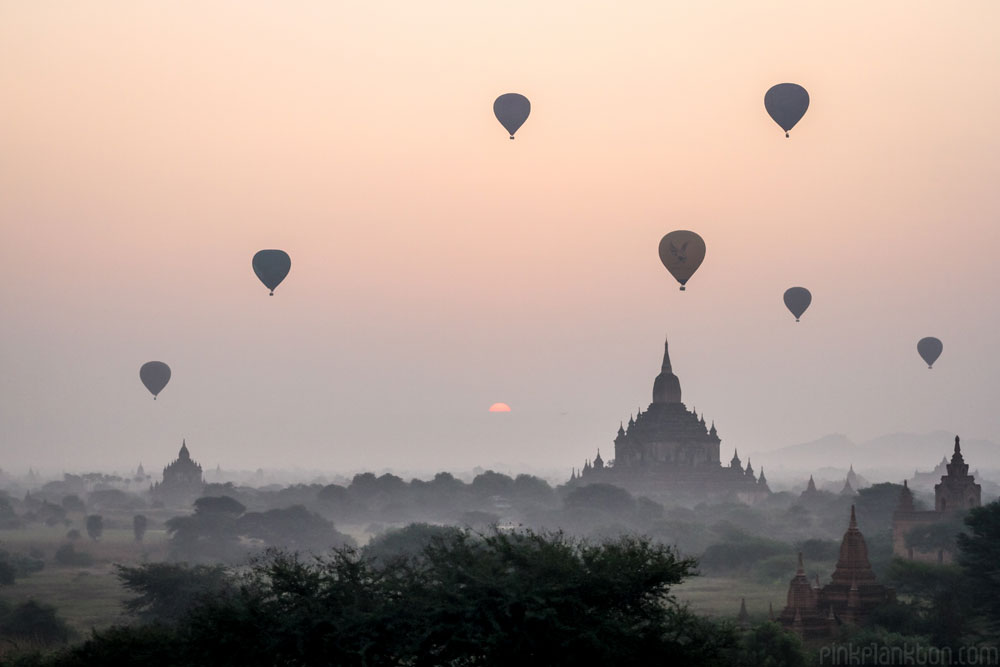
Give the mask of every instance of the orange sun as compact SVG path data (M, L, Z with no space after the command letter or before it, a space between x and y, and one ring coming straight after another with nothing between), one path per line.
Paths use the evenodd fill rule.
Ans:
M500 402L490 405L489 412L510 412L511 410L510 406L505 403Z

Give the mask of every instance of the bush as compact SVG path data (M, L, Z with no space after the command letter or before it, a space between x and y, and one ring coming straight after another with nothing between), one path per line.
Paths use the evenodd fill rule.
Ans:
M61 565L67 566L86 567L92 565L94 561L93 557L89 553L83 552L77 552L72 544L65 544L56 551L54 557L55 562Z
M13 607L0 621L0 634L9 637L25 638L47 643L65 643L70 637L70 630L65 621L57 616L55 607L30 600Z
M25 577L44 568L44 562L40 556L29 556L0 550L0 570L7 570L10 574L9 582L6 578L0 577L0 584L10 584L14 583L13 578L18 577Z

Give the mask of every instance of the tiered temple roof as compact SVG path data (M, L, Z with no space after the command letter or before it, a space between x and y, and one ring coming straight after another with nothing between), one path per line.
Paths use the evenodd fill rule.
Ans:
M867 548L864 538L857 526L855 510L852 505L849 526L842 540L838 561L830 583L820 588L818 582L813 586L805 575L801 552L797 572L790 582L786 608L779 615L779 622L807 638L827 637L833 635L837 626L844 623L863 624L876 606L895 599L894 591L878 583L868 559Z
M627 425L620 425L614 440L615 451L613 461L603 461L603 471L595 458L594 465L585 464L581 477L585 481L608 481L648 494L743 494L747 499L770 493L765 479L757 479L749 462L745 470L737 457L725 468L720 463L720 437L713 421L709 427L704 417L695 410L688 410L681 400L682 394L679 379L673 372L669 352L669 344L665 342L661 370L654 382L651 402L645 411L641 410L629 419Z

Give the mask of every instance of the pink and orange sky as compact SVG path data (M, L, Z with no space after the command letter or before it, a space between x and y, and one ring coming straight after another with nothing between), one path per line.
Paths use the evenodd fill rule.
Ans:
M666 333L687 402L717 421L725 452L767 450L838 431L862 439L896 431L945 430L999 441L1000 216L1000 5L994 2L506 2L197 2L0 0L0 435L3 469L79 470L162 466L186 437L196 460L225 468L450 469L495 463L568 468L610 445L619 422L648 402ZM656 258L659 238L671 229L697 230L709 246L705 262L682 294ZM784 80L803 84L812 96L809 111L787 140L762 109L766 88ZM271 299L249 266L261 248L283 248L292 258L292 272ZM531 98L533 114L511 142L491 113L494 97L513 90ZM155 404L138 381L138 367L152 358L170 363L174 377ZM797 325L780 297L793 284L811 288L814 303ZM937 335L946 347L932 372L916 357L916 340ZM487 413L498 400L513 407L510 414Z

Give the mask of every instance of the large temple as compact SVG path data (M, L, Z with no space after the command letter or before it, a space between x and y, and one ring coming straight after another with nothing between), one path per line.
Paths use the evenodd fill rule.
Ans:
M927 562L948 563L952 562L952 554L948 549L938 548L923 550L907 546L907 535L921 527L942 523L953 522L970 509L981 505L981 485L976 483L974 475L969 473L969 466L964 460L960 446L960 439L956 435L951 462L945 464L946 473L940 477L940 482L934 486L935 498L935 509L930 511L918 511L914 505L912 492L905 480L893 518L893 554L898 557Z
M202 467L192 459L186 445L186 441L183 441L177 458L163 469L163 481L155 484L150 490L152 496L155 500L168 504L185 504L194 500L201 494L204 485Z
M817 578L815 587L805 574L801 551L798 557L798 568L789 585L786 606L776 620L806 639L812 639L835 636L839 626L844 624L863 625L875 607L895 599L895 591L878 583L869 561L865 540L857 526L854 506L852 505L849 526L842 540L838 560L830 582L821 587Z
M651 496L680 496L735 495L748 502L770 493L763 470L756 476L749 460L744 468L735 450L729 465L723 466L720 459L721 440L713 421L710 427L694 410L688 410L683 402L679 378L673 373L668 344L665 344L661 371L654 381L652 400L645 412L641 411L625 425L621 423L614 441L615 459L605 462L598 451L593 463L586 461L579 477L574 472L571 481L612 483Z

